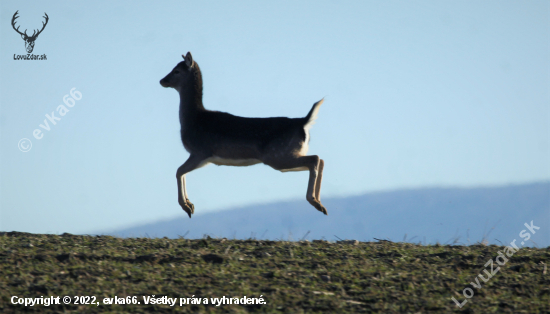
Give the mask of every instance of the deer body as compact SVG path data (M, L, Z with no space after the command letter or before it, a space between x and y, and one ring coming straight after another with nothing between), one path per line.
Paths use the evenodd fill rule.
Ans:
M185 186L185 174L210 163L218 165L245 166L263 163L279 171L310 171L310 178L306 198L315 208L327 215L326 209L320 204L320 190L324 161L317 156L307 156L309 137L309 129L315 120L322 101L315 103L306 117L298 118L275 117L271 118L248 118L236 116L223 112L206 110L202 103L202 75L197 63L193 60L189 52L180 63L164 78L159 82L162 86L175 88L180 93L180 111L181 139L185 149L190 153L188 160L178 169L176 175L178 183L178 202L191 218L195 208L188 198Z

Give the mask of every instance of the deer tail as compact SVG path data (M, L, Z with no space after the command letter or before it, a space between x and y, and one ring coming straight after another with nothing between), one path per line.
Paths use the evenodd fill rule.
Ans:
M309 112L304 119L305 121L304 128L307 129L312 128L310 127L314 124L318 114L320 107L324 100L324 98L314 104Z

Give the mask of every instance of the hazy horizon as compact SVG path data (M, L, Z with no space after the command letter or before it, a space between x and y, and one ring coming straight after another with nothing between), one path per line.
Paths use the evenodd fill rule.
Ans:
M178 238L199 239L208 236L213 238L273 240L312 240L321 239L333 241L350 240L369 242L381 239L398 242L433 244L469 245L479 243L502 245L520 237L526 223L538 227L531 238L518 242L523 246L545 247L550 245L550 181L529 184L479 188L435 188L400 190L370 193L342 198L328 198L323 201L330 208L329 219L316 213L308 204L300 200L237 207L227 211L211 212L194 216L191 220L183 215L164 220L97 232L89 233L93 235L110 235L120 237Z

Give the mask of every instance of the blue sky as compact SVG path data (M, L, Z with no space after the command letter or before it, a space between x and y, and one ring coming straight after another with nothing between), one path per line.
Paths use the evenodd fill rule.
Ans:
M352 195L373 191L440 186L485 186L550 180L550 93L550 4L546 1L303 1L297 2L209 1L93 1L1 1L0 12L0 230L48 233L77 233L92 232L185 215L177 203L175 171L188 157L179 140L178 95L174 90L160 87L159 82L181 59L181 55L190 50L203 71L205 107L249 117L285 116L304 117L314 102L326 96L316 124L311 131L310 153L319 155L326 161L322 192L323 197ZM266 166L224 167L210 165L187 175L188 192L197 214L250 204L305 198L308 173L279 173ZM25 54L24 42L10 25L13 14L19 9L21 30L41 27L44 11L51 20L37 39L33 54L48 56L46 61L14 61L14 55ZM73 87L82 93L82 98L37 141L32 134L60 104ZM21 138L31 139L32 150L22 153L17 147Z

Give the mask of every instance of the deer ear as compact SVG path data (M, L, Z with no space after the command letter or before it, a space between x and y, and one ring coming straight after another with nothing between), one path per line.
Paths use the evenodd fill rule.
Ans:
M190 52L188 52L184 58L185 62L188 67L191 67L193 64L193 60L192 56Z

